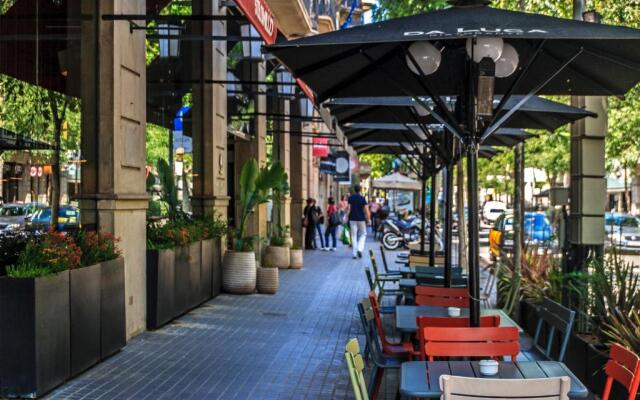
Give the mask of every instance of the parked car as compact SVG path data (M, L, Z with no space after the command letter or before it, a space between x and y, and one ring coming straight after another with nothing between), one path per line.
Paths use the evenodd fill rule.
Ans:
M46 206L40 203L29 203L25 204L19 203L4 204L0 209L0 235L21 230L24 229L26 221L34 215L37 211L45 208Z
M58 221L58 231L66 231L78 229L80 222L80 211L72 206L61 206ZM51 226L51 216L52 212L51 208L48 208L40 210L33 215L27 223L27 229L34 231L48 231Z
M605 216L605 231L608 238L607 245L615 245L622 250L631 251L640 251L640 218L630 214L615 214L607 213Z
M500 256L503 250L508 253L512 251L514 244L514 230L513 232L514 217L512 212L508 212L501 215L494 224L489 233L490 256L493 261ZM550 244L553 237L553 230L550 222L547 216L542 212L525 212L523 224L523 235L525 244Z
M502 202L496 201L489 201L484 204L482 211L482 217L485 223L492 223L496 222L500 215L505 213L507 209L506 204Z

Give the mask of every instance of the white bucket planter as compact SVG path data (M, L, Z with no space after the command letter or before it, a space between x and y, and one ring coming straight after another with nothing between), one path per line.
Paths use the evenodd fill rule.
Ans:
M255 292L256 286L256 267L255 254L252 252L243 252L229 251L225 253L223 261L223 288L225 292L236 294L250 294Z
M269 266L278 268L287 269L290 267L290 251L289 247L282 246L266 246L265 252L263 260L264 264Z
M259 293L268 294L276 294L278 290L279 286L279 272L278 268L257 268L257 288Z
M303 254L304 254L302 249L290 249L290 268L293 269L299 269L303 268Z

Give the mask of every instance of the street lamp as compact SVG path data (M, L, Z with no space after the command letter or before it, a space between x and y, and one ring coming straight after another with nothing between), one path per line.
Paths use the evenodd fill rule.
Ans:
M416 66L408 56L406 60L409 67L412 72L418 75L430 75L436 72L439 68L442 56L441 53L434 45L427 41L416 41L407 49L415 61L420 70L417 69Z
M159 40L160 57L162 58L179 57L180 53L180 39L175 37L180 35L182 27L173 25L165 24L158 24L158 32L161 38Z

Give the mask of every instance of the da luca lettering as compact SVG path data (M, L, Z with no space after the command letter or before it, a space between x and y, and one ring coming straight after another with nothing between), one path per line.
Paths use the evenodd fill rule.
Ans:
M427 36L440 36L438 37L457 35L455 36L477 35L496 35L500 34L509 35L538 34L548 34L548 31L537 29L526 30L514 28L500 29L490 29L484 28L472 29L458 28L456 33L448 33L440 30L424 31L410 31L404 32L404 37Z

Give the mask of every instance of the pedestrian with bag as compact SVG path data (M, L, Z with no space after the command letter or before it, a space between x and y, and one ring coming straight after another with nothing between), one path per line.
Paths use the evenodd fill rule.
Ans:
M315 222L315 228L319 237L320 243L320 247L317 247L316 242L316 237L314 233L313 244L314 248L318 248L324 250L325 246L325 242L322 228L324 227L325 220L322 209L317 204L316 200L312 198L313 202L313 207L312 216Z
M352 255L353 259L362 258L366 242L367 226L370 220L369 210L366 199L360 194L361 190L361 186L357 184L354 187L354 192L348 199L347 213L349 220L349 226L351 234L352 250Z
M305 229L305 249L310 250L315 248L314 244L314 239L316 231L313 215L314 211L313 199L310 198L306 200L306 205L303 211L303 226Z
M328 205L326 214L327 218L327 226L325 230L325 251L336 251L337 243L337 236L336 232L341 223L339 214L336 206L333 197L329 197L328 201ZM329 239L331 236L333 247L329 247Z

